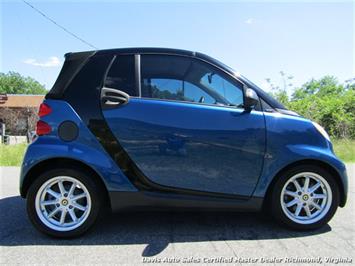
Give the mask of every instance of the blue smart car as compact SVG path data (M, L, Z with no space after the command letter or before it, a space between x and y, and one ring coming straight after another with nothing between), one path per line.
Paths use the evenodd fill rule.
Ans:
M263 208L269 211L276 220L290 228L302 230L319 228L330 220L339 206L344 207L347 197L347 179L345 166L334 154L329 137L323 128L289 110L251 82L217 60L200 53L174 49L152 48L129 48L73 53L66 54L64 65L55 84L46 96L40 107L36 132L38 136L28 148L22 166L20 185L20 193L27 201L28 215L34 226L42 232L57 237L75 237L90 229L104 209L112 210L160 208L182 208L200 210L224 210L257 211Z

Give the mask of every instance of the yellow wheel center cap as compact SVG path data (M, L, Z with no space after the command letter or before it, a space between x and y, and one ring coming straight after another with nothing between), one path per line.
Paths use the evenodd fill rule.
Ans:
M69 202L65 199L62 200L62 205L66 206L68 203Z
M303 200L306 201L310 198L309 197L308 195L303 195Z

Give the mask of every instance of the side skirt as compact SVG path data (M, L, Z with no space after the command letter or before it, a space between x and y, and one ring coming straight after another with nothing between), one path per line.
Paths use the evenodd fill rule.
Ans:
M176 194L159 192L139 191L137 192L109 192L109 195L111 203L111 208L113 212L132 209L137 210L171 210L176 209L193 210L200 209L198 210L223 211L244 211L253 212L262 210L263 198L250 198L246 200L236 199L228 199L199 196Z

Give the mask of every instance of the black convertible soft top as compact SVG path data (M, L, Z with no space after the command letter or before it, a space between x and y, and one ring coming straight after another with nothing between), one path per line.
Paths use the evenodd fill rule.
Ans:
M269 105L273 108L287 110L284 106L256 85L243 76L237 75L235 71L221 62L209 56L202 53L185 50L168 48L122 48L101 50L69 53L65 54L65 61L61 71L53 87L45 97L48 98L61 99L65 90L76 75L91 57L103 55L103 56L125 54L161 54L178 55L194 57L198 58L216 66L231 75L240 80L248 86L255 90L259 96Z

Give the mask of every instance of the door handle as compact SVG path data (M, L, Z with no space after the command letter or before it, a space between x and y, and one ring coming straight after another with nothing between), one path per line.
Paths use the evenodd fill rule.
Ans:
M130 96L126 93L120 90L106 87L103 87L101 90L101 97L102 107L107 108L111 108L127 104L129 101Z

